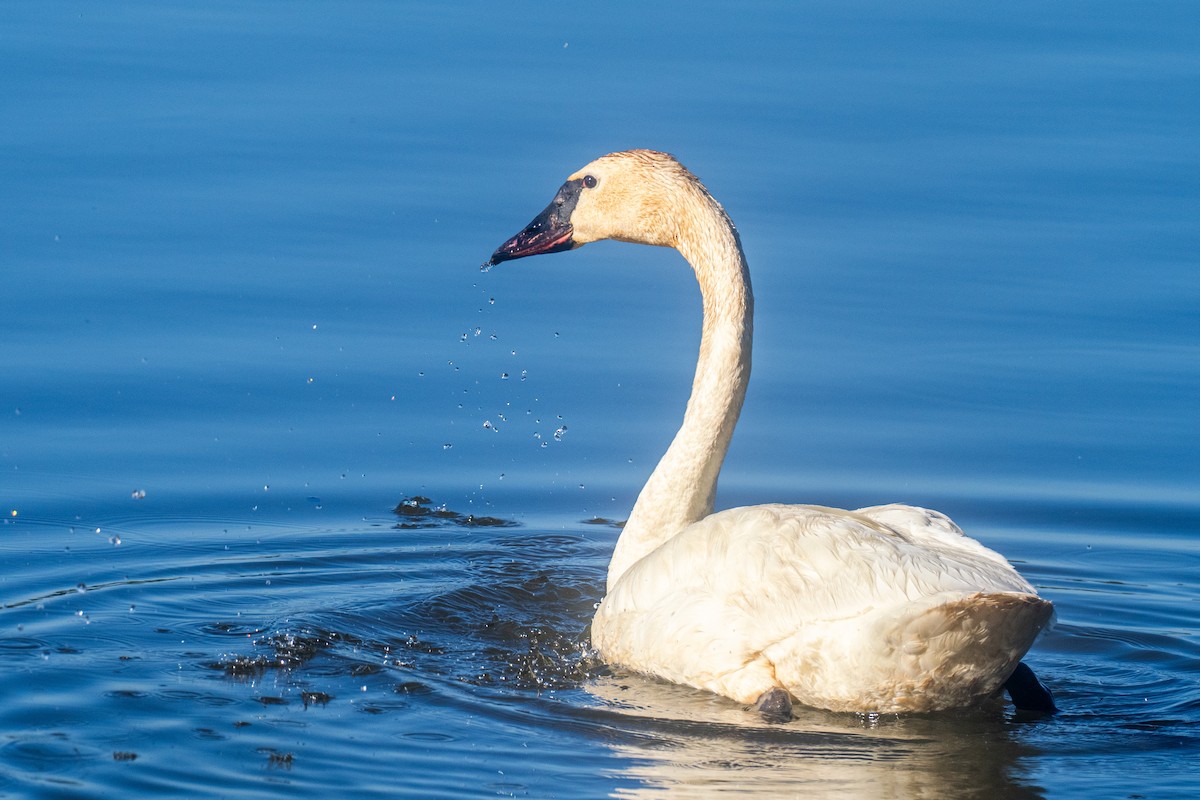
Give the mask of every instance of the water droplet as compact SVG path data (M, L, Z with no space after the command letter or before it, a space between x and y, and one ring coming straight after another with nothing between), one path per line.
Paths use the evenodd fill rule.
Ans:
M493 341L495 341L499 338L497 336L494 332L489 335L489 339Z
M498 428L492 424L490 420L485 420L482 426L486 429L489 429L495 432L498 432Z
M466 333L462 333L460 337L460 342L466 342L468 338L468 334Z
M143 499L146 497L146 493L144 489L134 490L131 494L132 499Z
M562 441L563 438L567 430L567 426L563 425L556 429L553 435L556 441Z
M452 448L454 444L450 443L444 443L442 446L444 450L448 450Z
M479 266L480 271L485 273L490 271L495 265L490 259Z
M490 297L488 301L490 305L494 305L496 301L494 297Z
M473 330L474 336L478 337L479 336L480 336L482 332L481 328L477 326Z
M81 582L76 585L76 591L79 593L83 593L87 591L87 585Z
M506 380L509 378L509 374L507 372L503 372L499 375L501 380Z

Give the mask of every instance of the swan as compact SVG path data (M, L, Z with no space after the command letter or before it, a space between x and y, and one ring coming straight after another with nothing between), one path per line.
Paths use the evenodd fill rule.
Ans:
M743 404L750 374L753 306L750 276L736 227L704 185L671 155L648 149L606 154L570 175L542 214L497 249L483 268L527 256L563 251L605 239L675 248L693 268L702 294L703 322L697 369L682 425L639 495L615 547L607 575L607 590L591 624L592 645L606 663L712 692L755 707L771 722L791 719L793 702L831 711L868 713L925 712L974 706L1006 687L1018 707L1053 712L1053 699L1021 659L1052 616L1052 607L1002 556L969 537L942 513L904 505L884 505L850 511L811 505L768 504L713 512L717 479Z

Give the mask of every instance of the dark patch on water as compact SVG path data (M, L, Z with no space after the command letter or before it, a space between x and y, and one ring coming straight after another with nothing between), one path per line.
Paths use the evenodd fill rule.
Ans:
M588 519L582 520L582 524L614 528L615 529L623 529L628 520L613 520L599 516L595 516Z
M491 516L479 516L461 513L448 509L444 504L435 506L430 498L417 495L403 500L392 510L394 514L402 519L395 527L403 529L424 529L460 526L467 528L498 528L517 527L520 523Z
M334 698L325 692L310 691L301 692L301 699L306 709L311 705L322 706L326 705Z

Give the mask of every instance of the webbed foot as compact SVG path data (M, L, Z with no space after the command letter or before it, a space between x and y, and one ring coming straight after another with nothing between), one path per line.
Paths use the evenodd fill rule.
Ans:
M758 711L767 723L787 723L793 718L791 697L786 690L780 687L775 687L763 693L755 703L754 709Z
M1058 711L1050 691L1040 681L1030 667L1021 661L1014 672L1006 682L1004 688L1017 709L1047 713L1054 713Z

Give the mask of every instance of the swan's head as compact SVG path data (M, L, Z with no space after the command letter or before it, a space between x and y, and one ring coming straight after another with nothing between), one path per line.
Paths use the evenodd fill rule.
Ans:
M498 247L486 266L528 256L572 249L590 242L606 239L673 247L678 243L679 206L699 197L708 198L708 194L693 175L669 154L646 150L632 150L603 156L569 176L548 207L521 231Z

